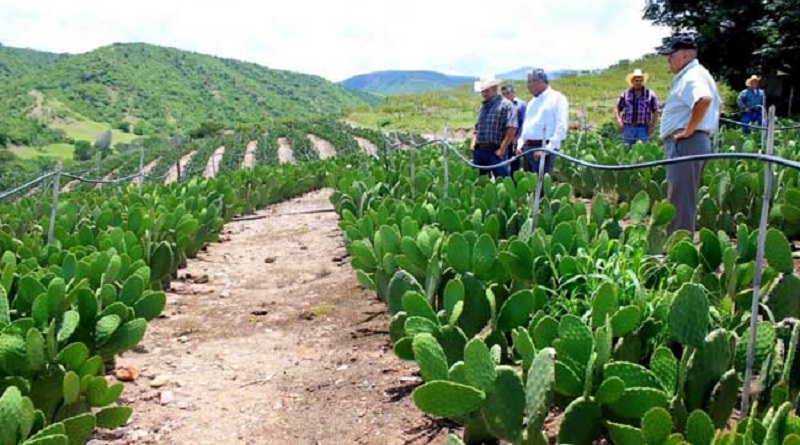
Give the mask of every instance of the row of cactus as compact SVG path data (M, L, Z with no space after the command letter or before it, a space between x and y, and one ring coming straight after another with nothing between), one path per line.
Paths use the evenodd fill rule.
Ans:
M341 217L340 224L360 282L387 303L391 314L390 337L398 358L416 361L425 382L414 398L420 409L432 415L448 417L464 425L467 444L502 439L515 443L540 443L542 433L527 434L525 395L530 370L538 353L547 350L553 359L552 403L564 410L558 442L577 445L604 437L614 443L647 443L705 443L695 435L710 423L711 439L730 436L729 420L738 401L747 349L757 233L742 222L735 226L735 244L725 230L702 229L698 246L684 232L666 233L676 210L651 190L630 191L630 203L614 204L595 193L590 210L581 202L572 202L573 187L546 180L537 230L529 230L529 196L536 179L524 174L492 181L451 163L448 197L436 182L412 194L407 159L396 155L385 167L376 162L369 174L340 177L332 201ZM795 302L800 289L789 241L781 230L771 229L767 234L759 323L756 330L755 368L758 381L751 424L767 425L784 402L795 408L800 387L793 320L800 319L800 307ZM463 370L476 355L492 360L495 381L502 373L502 389L462 378ZM416 153L416 174L427 170L430 177L442 177L436 151ZM666 440L657 439L641 419L648 415L648 426L669 417ZM500 403L492 394L504 399L502 415L493 412Z
M245 209L256 209L326 185L332 167L349 162L344 159L300 167L281 166L228 173L215 180L194 179L170 186L147 184L141 196L135 187L113 188L60 196L54 243L47 245L39 215L49 214L49 203L28 198L13 206L2 206L0 221L0 401L0 445L83 444L96 428L116 428L128 422L132 409L116 404L123 390L122 383L109 384L104 374L118 356L134 348L144 336L148 322L159 316L167 303L163 290L179 266L198 252L204 243L215 240L224 222Z

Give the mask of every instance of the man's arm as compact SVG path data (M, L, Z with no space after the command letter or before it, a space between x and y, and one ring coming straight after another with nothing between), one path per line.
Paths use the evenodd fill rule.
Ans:
M513 143L516 137L517 127L509 127L506 129L506 133L502 142L501 143L500 147L495 154L502 159L505 155L508 147Z
M737 97L737 98L736 102L739 107L740 108L745 109L744 98L747 91L748 90L743 90Z
M705 96L700 98L694 103L689 121L686 128L674 136L675 140L685 139L693 135L697 127L704 117L709 108L712 101L712 96Z
M620 97L616 106L614 109L614 115L618 125L619 132L622 132L624 127L622 119L622 115L620 113L624 106L624 92L623 95Z
M556 125L548 144L549 148L554 150L558 150L562 141L566 139L567 134L569 117L568 104L566 97L562 95L556 102L555 111L555 115Z

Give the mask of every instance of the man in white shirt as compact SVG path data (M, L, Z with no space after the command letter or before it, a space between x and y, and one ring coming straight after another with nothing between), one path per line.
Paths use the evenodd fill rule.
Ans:
M533 96L527 105L524 122L517 146L517 154L531 149L543 147L554 150L559 150L562 142L566 137L568 125L568 101L564 95L550 87L547 75L542 69L535 69L527 75L527 89ZM544 172L549 174L552 170L555 156L549 156L541 151L525 154L526 163L529 171L539 173L539 158L544 156Z
M658 53L668 56L669 70L675 74L663 109L659 137L664 141L666 158L712 153L710 134L718 130L718 126L721 102L714 79L707 70L697 60L697 44L691 36L677 35L667 46L660 49ZM704 161L692 161L667 166L668 198L677 211L669 232L682 229L688 231L694 237L696 219L697 193L702 181Z

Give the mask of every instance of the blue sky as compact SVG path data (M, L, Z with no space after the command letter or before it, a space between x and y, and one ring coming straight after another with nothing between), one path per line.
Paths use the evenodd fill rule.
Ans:
M623 59L632 59L652 51L669 32L640 19L646 0L506 0L502 2L421 0L388 1L374 0L301 0L257 2L253 0L197 1L171 0L140 0L125 3L105 0L0 0L0 44L59 52L80 53L116 42L144 42L255 62L266 66L320 75L334 81L365 72L389 69L425 69L457 74L486 76L530 65L552 70L564 69L601 68Z

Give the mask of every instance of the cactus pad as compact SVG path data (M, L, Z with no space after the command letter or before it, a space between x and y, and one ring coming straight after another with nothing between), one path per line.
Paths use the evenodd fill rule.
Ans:
M433 381L425 384L415 389L412 395L415 405L422 411L430 415L440 417L453 417L465 415L479 408L485 398L485 393L473 387L447 381Z
M619 361L605 365L603 376L606 380L611 377L618 377L623 381L625 388L630 388L643 387L657 389L662 389L659 379L653 372L642 366L635 363Z
M445 259L448 265L452 267L457 273L469 273L472 260L471 257L471 247L465 237L461 233L457 232L450 235L447 240L447 247L445 253Z
M431 334L424 333L417 335L413 338L412 347L415 359L419 367L423 380L427 382L435 380L446 380L448 377L448 368L446 356L441 346Z
M539 320L539 321L534 328L532 333L532 337L536 346L539 348L551 347L555 339L558 338L559 332L559 325L557 320L551 316L548 315Z
M615 287L610 283L603 283L597 290L592 304L591 323L591 328L596 328L604 325L605 321L607 315L612 315L618 310L618 299Z
M795 318L800 318L800 298L797 297L800 295L800 278L793 274L786 274L781 277L776 284L771 287L767 296L766 303L772 312L776 321L783 320L790 317Z
M619 424L611 422L607 422L606 425L610 435L612 443L616 445L641 445L646 442L641 430L626 424Z
M577 373L567 365L557 359L555 362L555 373L556 377L555 382L555 390L560 394L568 396L579 396L583 391L583 384Z
M616 337L622 337L632 332L638 328L642 320L642 316L641 309L637 306L625 306L618 311L612 316L611 321L613 336Z
M697 284L687 283L680 288L671 305L668 320L670 332L675 339L685 345L697 347L701 347L708 332L709 322L709 302L703 287Z
M663 408L653 408L646 413L642 419L641 424L642 433L646 440L648 445L663 445L667 440L672 430L672 419L668 411Z
M555 352L551 347L540 350L534 359L529 370L526 385L526 408L528 424L533 425L538 429L548 412L554 386L556 376L554 358Z
M496 377L496 368L488 347L480 338L473 338L467 345L464 352L465 375L469 383L474 386L487 392L492 386Z
M693 445L711 445L714 437L714 426L710 417L703 410L695 410L688 417L686 429L686 438L689 443Z
M771 267L782 273L789 274L793 272L793 261L790 243L783 232L773 228L767 231L764 249L764 254L767 261Z
M503 304L500 310L497 323L497 329L505 332L510 331L517 327L527 325L534 308L535 300L533 290L526 289L512 294Z
M563 444L584 445L591 445L594 441L599 436L602 425L602 411L599 404L591 400L580 397L571 402L564 412L558 435L558 441Z
M487 392L487 396L482 406L483 417L490 432L496 437L512 442L522 434L523 419L526 401L525 389L519 372L513 368L506 366L497 366L496 377L491 391Z
M776 335L774 326L768 321L757 322L757 324L753 367L757 369L760 368L767 356L774 351L776 340ZM736 349L735 364L736 370L742 372L745 370L747 354L747 346L750 334L750 329L748 328L738 341Z
M439 323L438 319L433 309L423 295L416 291L407 291L402 298L402 303L403 311L407 313L409 317L420 317L428 319L437 324Z
M711 418L716 429L723 429L728 421L738 398L738 392L741 382L735 370L731 369L724 374L712 391L707 411Z
M618 415L628 419L641 419L644 414L652 408L661 407L669 407L669 402L666 393L659 389L637 387L631 388L627 387L622 395L617 401L610 405L611 410Z
M625 389L625 385L622 379L618 377L608 377L601 383L596 392L595 397L601 404L607 405L616 402L622 395Z
M651 358L650 365L650 370L656 375L664 390L670 394L674 393L675 389L678 367L677 361L671 350L665 347L658 347Z
M686 378L686 406L689 411L706 408L704 404L708 398L714 386L730 367L731 361L731 355L730 336L725 329L716 329L707 336L702 347L698 348L689 362Z

